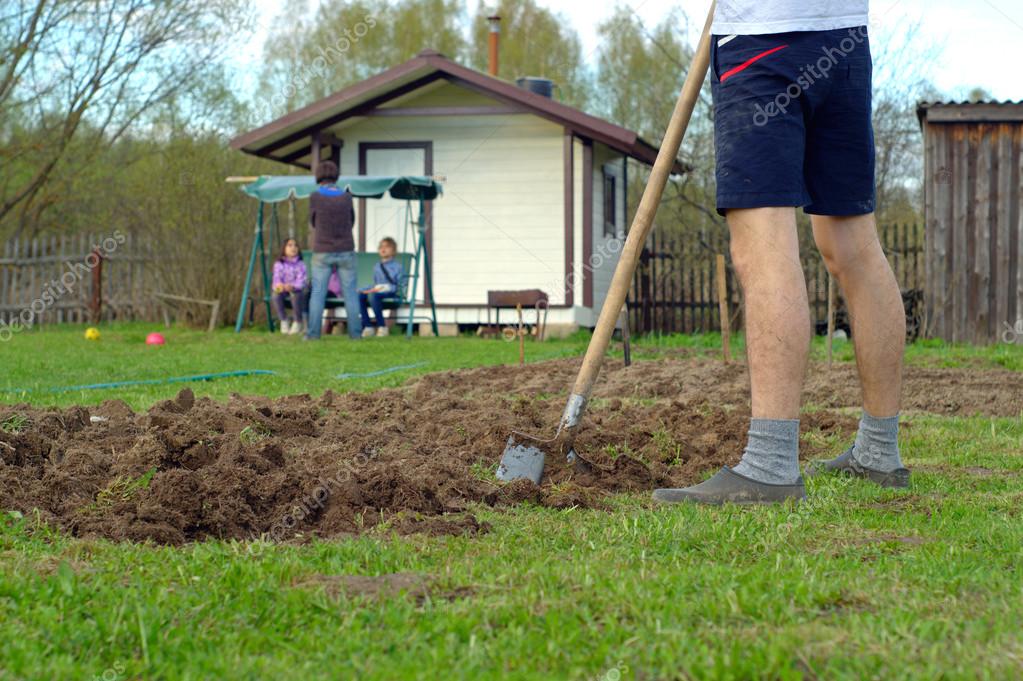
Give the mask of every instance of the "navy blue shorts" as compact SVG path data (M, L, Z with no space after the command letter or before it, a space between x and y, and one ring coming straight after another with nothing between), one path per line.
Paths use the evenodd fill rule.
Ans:
M803 206L806 213L838 216L861 215L875 211L875 153L871 114L872 65L866 26L825 31L795 32L761 35L713 36L711 65L714 114L718 212L723 216L728 209L776 206Z

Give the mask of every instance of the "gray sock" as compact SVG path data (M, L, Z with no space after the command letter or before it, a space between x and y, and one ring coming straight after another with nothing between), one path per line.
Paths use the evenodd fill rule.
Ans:
M799 420L795 419L754 419L750 423L747 445L740 462L732 470L741 475L762 482L773 484L795 484L800 476L798 461Z
M864 411L859 426L852 453L853 458L861 465L869 469L884 472L890 472L903 466L898 449L898 414L890 417L876 418Z

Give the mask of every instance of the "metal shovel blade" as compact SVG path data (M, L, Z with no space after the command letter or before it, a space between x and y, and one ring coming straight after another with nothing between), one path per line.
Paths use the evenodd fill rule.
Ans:
M528 479L539 486L543 473L545 460L545 453L537 447L518 444L510 435L496 473L497 479L506 482L522 479Z

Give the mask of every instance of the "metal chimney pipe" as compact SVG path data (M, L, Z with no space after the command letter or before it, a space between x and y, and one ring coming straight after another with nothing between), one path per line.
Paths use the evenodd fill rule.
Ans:
M493 15L488 17L489 27L489 56L488 71L491 76L498 76L499 61L498 50L499 44L500 22L501 19L499 15Z

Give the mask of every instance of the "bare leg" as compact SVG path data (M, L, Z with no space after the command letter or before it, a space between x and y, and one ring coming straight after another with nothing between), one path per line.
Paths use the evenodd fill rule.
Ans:
M740 461L733 468L725 467L710 479L688 488L654 490L653 499L666 503L696 502L701 503L763 503L806 498L798 463L800 401L809 352L810 323L805 281L800 262L794 208L730 209L726 215L731 235L732 259L743 289L747 352L752 394L752 414L746 447Z
M727 216L731 237L731 254L744 294L744 310L747 352L752 392L752 416L756 419L798 419L802 390L809 352L810 324L805 280L799 257L798 238L794 208L729 209Z
M902 365L905 337L905 315L898 284L878 240L874 214L846 217L818 216L812 217L814 238L828 269L836 279L847 302L851 320L857 367L862 388L864 411L875 417L889 417L898 413L901 399Z

